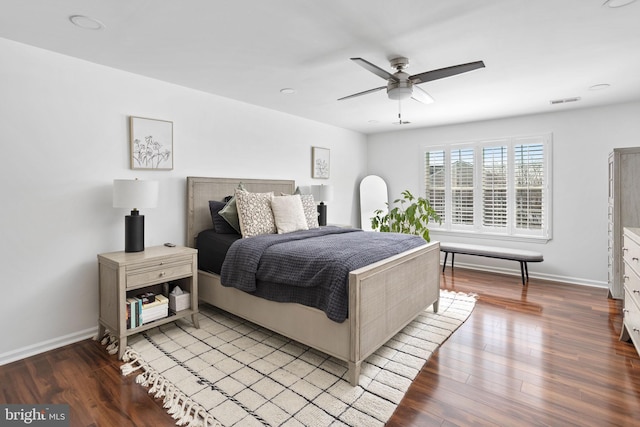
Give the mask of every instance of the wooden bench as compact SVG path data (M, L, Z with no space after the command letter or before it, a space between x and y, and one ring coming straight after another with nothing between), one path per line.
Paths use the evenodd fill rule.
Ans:
M520 263L522 281L523 287L529 279L527 262L543 262L543 255L539 252L524 250L487 246L458 243L446 243L440 242L440 249L445 255L443 266L443 273L445 269L448 255L451 252L451 267L453 270L454 264L454 258L455 254L473 255L478 256L517 261Z

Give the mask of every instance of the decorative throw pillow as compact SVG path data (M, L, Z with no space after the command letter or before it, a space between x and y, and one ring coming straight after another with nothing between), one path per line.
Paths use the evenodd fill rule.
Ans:
M237 230L232 227L219 213L226 205L226 202L216 201L209 201L209 207L213 225L215 232L219 234L238 234Z
M304 213L306 219L307 225L309 229L319 228L318 215L317 206L314 199L312 195L300 195Z
M308 227L300 195L285 195L273 197L271 201L271 207L273 214L277 231L280 234L301 230L306 230L310 227Z
M304 213L307 223L308 229L319 228L318 214L316 202L311 194L302 194L299 187L297 187L293 195L300 195ZM289 196L285 193L281 193L281 196Z
M236 204L235 196L231 196L224 208L218 212L221 217L232 227L233 227L239 235L241 232ZM239 183L237 189L241 190L245 190L244 184Z
M266 234L272 234L276 233L276 229L274 217L271 208L271 199L273 196L273 192L263 193L252 193L241 190L235 190L235 198L237 207L240 226L242 236L245 238Z

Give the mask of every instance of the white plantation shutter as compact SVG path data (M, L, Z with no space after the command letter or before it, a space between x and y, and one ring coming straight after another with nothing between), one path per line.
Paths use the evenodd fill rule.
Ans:
M445 215L445 184L446 180L445 173L446 173L444 164L445 154L444 150L425 152L425 168L426 172L425 176L426 198L430 201L431 205L443 219Z
M514 148L515 178L515 225L516 229L538 230L542 228L544 220L544 178L545 174L544 147L542 143L530 143L528 144L516 144Z
M451 151L451 220L453 224L473 225L474 221L474 148L467 148L465 149L457 149Z
M488 227L496 227L503 228L507 226L507 180L508 176L507 146L499 146L495 147L482 147L482 225Z
M443 219L443 225L437 228L446 231L459 231L527 238L551 239L551 134L522 137L505 138L497 140L453 144L439 148L425 147L425 192L432 205Z

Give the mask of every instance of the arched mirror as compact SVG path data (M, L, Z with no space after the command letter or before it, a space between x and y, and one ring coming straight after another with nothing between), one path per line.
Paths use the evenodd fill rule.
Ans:
M386 182L381 177L374 175L364 177L360 184L360 200L361 222L361 228L364 230L372 230L371 225L371 218L375 215L374 212L379 209L385 210L387 209L388 193Z

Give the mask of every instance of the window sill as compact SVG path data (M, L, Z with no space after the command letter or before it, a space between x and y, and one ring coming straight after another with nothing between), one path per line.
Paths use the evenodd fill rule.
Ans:
M474 231L448 230L441 230L434 228L429 228L430 237L434 240L443 240L438 237L441 236L449 236L470 238L482 240L493 240L512 241L545 244L551 240L551 237L520 235L509 235L493 233L482 233Z

